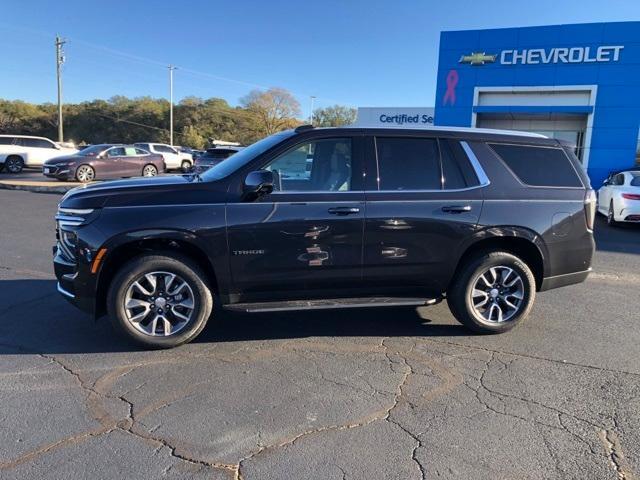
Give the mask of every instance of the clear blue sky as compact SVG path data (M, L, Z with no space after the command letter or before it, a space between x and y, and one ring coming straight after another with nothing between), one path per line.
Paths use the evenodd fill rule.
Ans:
M454 30L552 24L640 20L640 0L527 0L438 0L349 1L345 0L293 1L275 0L227 1L199 0L163 1L159 0L61 1L3 0L0 10L0 33L3 45L0 72L0 98L52 103L56 101L54 39L56 32L68 39L64 72L65 100L75 102L117 95L167 97L168 75L165 65L171 63L180 66L175 75L175 94L177 99L190 95L225 98L233 105L253 87L281 86L295 93L307 114L310 94L317 96L316 106L340 103L356 106L404 106L433 105L439 36L441 30Z

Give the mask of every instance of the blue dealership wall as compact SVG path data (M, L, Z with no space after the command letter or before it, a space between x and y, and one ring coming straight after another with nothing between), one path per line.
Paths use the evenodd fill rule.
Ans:
M597 85L588 169L593 185L597 188L610 171L634 166L640 119L640 22L619 22L615 23L585 24L446 32L441 32L437 84L435 117L437 125L471 126L475 87L534 87L538 86ZM608 51L608 61L596 61L575 63L501 64L500 53L505 50L543 49L546 56L556 48L588 47L592 60L599 47L622 46L617 61L613 61L613 50ZM498 55L496 61L478 65L460 62L462 56L483 52L489 55Z

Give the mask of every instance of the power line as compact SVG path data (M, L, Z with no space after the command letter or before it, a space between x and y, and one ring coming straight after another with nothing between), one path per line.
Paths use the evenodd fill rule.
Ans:
M168 62L164 61L160 61L142 56L133 54L90 42L74 37L67 37L74 44L83 45L89 48L101 51L113 56L125 58L131 61L143 64L166 68ZM179 65L174 65L182 71L187 74L204 77L245 86L265 90L269 90L270 86L245 81L198 70ZM49 37L48 33L24 27L17 27L0 21L0 25L9 29L26 32L32 34ZM349 106L354 106L353 104L334 99L324 97L316 96L316 100L321 100L327 103L337 103ZM312 94L305 92L289 91L294 95L301 98L309 98Z

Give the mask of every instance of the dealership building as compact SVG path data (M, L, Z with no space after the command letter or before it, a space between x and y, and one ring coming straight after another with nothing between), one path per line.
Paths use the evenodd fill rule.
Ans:
M434 119L436 125L512 129L536 132L572 142L595 187L599 187L610 171L635 167L639 157L640 95L640 22L622 22L445 32L441 32ZM392 111L386 117L401 121Z

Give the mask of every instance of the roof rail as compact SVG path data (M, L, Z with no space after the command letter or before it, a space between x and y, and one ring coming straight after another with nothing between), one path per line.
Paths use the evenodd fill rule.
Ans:
M305 131L310 130L314 128L314 126L309 124L304 124L306 125L301 125L295 128L295 132L298 133Z

